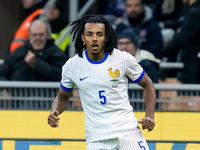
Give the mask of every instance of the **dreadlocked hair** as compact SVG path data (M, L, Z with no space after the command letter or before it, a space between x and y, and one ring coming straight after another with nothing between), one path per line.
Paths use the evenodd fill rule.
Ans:
M105 51L111 54L113 50L116 45L117 41L117 37L115 33L115 32L106 19L105 19L103 15L97 15L89 14L84 16L80 19L74 21L69 25L72 26L72 29L70 34L74 34L73 35L72 41L75 41L74 45L75 49L75 53L77 53L79 57L83 57L82 54L83 50L87 48L85 47L87 46L83 45L83 42L81 38L81 35L84 34L84 30L86 22L87 23L103 23L105 26L106 38L105 47Z

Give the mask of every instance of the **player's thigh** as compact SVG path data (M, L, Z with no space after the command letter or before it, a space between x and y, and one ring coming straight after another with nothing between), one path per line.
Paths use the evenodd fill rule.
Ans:
M138 132L134 132L128 135L120 137L118 139L120 147L120 150L149 150L149 148L143 135L141 131L136 131Z
M118 150L117 148L119 145L117 138L112 138L114 139L110 139L104 140L96 141L88 143L87 144L87 150Z

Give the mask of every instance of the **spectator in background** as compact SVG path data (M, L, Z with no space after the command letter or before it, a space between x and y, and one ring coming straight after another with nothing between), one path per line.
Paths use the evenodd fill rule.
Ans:
M23 16L22 20L26 19L28 16L38 9L43 8L46 3L48 0L21 0L23 11L22 16Z
M125 1L127 0L104 0L103 4L104 3L105 4L102 10L102 14L105 15L111 15L119 17L121 17L125 11ZM101 3L103 2L101 1L100 1Z
M25 81L59 81L61 78L61 74L62 66L65 62L67 59L63 52L55 45L53 40L49 40L50 34L51 32L50 25L45 21L37 19L32 22L29 29L29 34L28 41L26 41L25 45L22 46L17 48L13 53L9 54L5 60L3 65L0 71L0 80L4 80Z
M175 35L177 30L181 25L183 20L184 20L183 13L183 7L182 0L157 0L156 4L155 13L155 17L157 22L159 22L159 26L161 27L162 31L161 31L162 33L164 45L165 46L172 40Z
M28 36L28 32L29 28L31 22L35 19L42 13L43 9L42 9L48 0L34 0L34 6L35 6L32 13L29 14L24 20L14 35L12 42L11 41L9 52L11 53L17 48L20 46L24 45L26 40L27 40ZM22 3L24 7L32 6L29 4L31 4L30 1L33 3L31 0L27 0L23 2Z
M150 77L153 82L154 83L158 83L158 69L160 61L160 60L155 58L153 54L146 50L140 49L138 44L138 38L133 28L128 28L119 33L118 36L117 48L122 51L125 51L131 54L136 57L137 63L139 63L140 64L147 74Z
M149 6L145 5L144 0L126 0L126 12L123 14L122 18L117 19L113 25L113 27L115 30L117 34L121 31L125 29L130 27L134 27L137 30L139 37L140 48L143 49L147 50L153 54L155 55L155 54L162 46L162 37L160 28L155 20L153 16L153 12L151 8Z
M46 13L46 17L50 24L52 32L54 33L58 33L59 32L65 27L66 27L68 22L64 16L64 7L62 1L63 0L55 0L55 2L53 3L47 8Z
M35 2L35 0L21 0L22 5L23 9L26 9L24 10L32 8L34 6Z
M186 14L180 31L174 39L161 51L156 55L161 58L167 56L174 54L176 54L179 50L183 51L181 53L181 60L184 64L184 67L180 80L183 83L191 83L189 84L196 83L200 83L199 78L200 74L198 74L198 73L200 69L200 65L198 64L200 52L200 0L183 0L183 3L189 6L188 8L189 8Z
M50 5L47 9L44 17L49 21L52 31L51 36L55 41L56 43L59 38L64 33L67 28L67 24L68 22L65 16L64 15L64 7L62 1L63 0L56 0L55 2ZM68 56L68 46L70 43L70 35L67 35L62 42L58 45L61 50L65 51L65 52Z
M171 28L175 30L179 27L181 26L182 22L183 19L181 19L183 14L183 5L182 0L157 0L156 4L155 13L155 17L157 21L158 22L162 22L163 25L161 26L164 28Z
M39 18L46 19L50 24L52 30L51 37L52 38L55 40L55 44L56 43L58 39L64 32L67 28L66 27L68 22L66 18L65 20L64 13L63 0L56 0L54 1L49 1L43 9L38 9L28 16L22 24L16 33L14 37L14 39L12 43L11 42L10 52L12 52L18 47L24 44L28 37L28 30L30 23L34 20ZM66 51L66 54L68 54L67 48L70 42L70 35L66 36L62 42L58 45L61 50ZM34 0L36 4L36 2L40 4L41 2L42 4L46 1L43 0L39 2L39 0Z
M156 1L158 0L144 0L145 4L149 6L152 10L155 10L156 5Z
M101 9L99 14L103 14L106 19L109 23L111 25L115 22L118 17L122 17L123 13L124 15L125 9L125 1L127 0L101 0L103 1L99 1L98 4L98 6L99 4Z

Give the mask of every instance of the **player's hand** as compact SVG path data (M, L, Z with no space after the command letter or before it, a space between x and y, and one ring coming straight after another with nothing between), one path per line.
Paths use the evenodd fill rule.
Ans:
M152 131L155 125L155 123L153 119L149 117L146 117L142 118L142 119L138 121L138 123L142 123L142 129L145 130L143 129L148 129L148 131Z
M52 111L48 117L48 124L52 127L58 127L59 125L58 126L59 120L61 118L58 117L59 113L57 110L53 110L55 111Z

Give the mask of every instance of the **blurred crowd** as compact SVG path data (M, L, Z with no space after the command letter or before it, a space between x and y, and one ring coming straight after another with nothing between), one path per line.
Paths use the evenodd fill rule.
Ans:
M200 0L97 0L93 5L86 13L103 14L115 31L118 38L117 48L123 51L126 51L132 54L150 77L154 83L164 83L169 78L175 78L177 82L195 84L200 83L200 52ZM68 28L69 21L66 13L68 9L64 4L64 0L21 0L21 3L23 11L20 25L14 35L8 49L8 53L3 63L0 68L0 80L29 81L60 81L60 75L62 66L69 58L70 35L66 35L58 45L58 42ZM183 62L184 68L170 69L160 68L161 62ZM79 0L79 10L88 0Z

